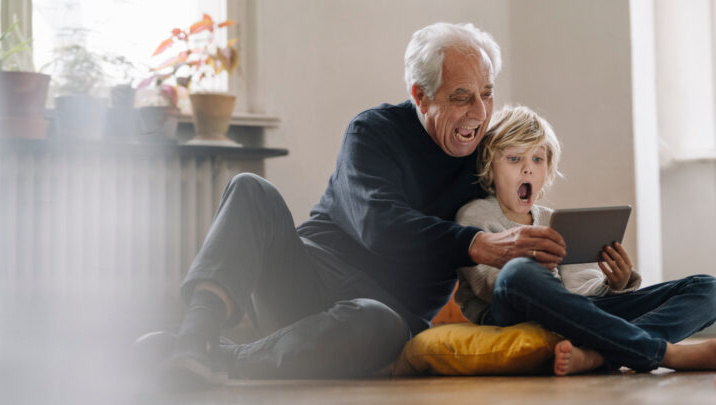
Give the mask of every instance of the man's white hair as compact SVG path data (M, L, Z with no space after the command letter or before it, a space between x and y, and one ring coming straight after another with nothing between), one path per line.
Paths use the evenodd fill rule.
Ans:
M501 53L499 47L490 34L477 28L472 23L460 24L454 24L441 22L424 27L414 33L407 47L404 60L405 68L405 81L408 93L412 94L413 85L419 85L431 100L442 83L442 72L445 49L455 49L469 51L483 50L492 63L493 81L501 69Z

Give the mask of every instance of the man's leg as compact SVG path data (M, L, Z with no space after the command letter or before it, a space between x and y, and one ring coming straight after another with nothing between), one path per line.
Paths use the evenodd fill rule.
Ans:
M262 322L270 324L272 329L292 323L310 314L320 312L326 305L313 259L306 253L303 243L296 233L292 217L283 199L273 185L255 175L243 174L233 178L225 190L219 208L202 247L192 265L181 290L183 296L190 304L180 329L173 354L159 371L169 380L178 380L183 383L200 385L213 382L212 367L216 362L213 349L217 347L221 328L238 322L244 313L248 314L258 329L262 330ZM255 305L257 297L282 309L263 314L261 319L256 316Z
M240 319L239 315L245 311L265 338L247 345L222 345L217 352L227 358L234 375L242 377L320 377L324 378L368 375L396 359L410 334L403 319L376 295L373 287L367 288L366 296L378 299L363 299L356 296L341 298L336 293L349 277L340 271L344 267L337 262L326 265L326 258L317 260L297 235L289 211L277 190L268 182L253 175L242 175L236 177L227 188L215 220L182 288L182 294L192 302L207 291L201 286L212 285L225 292L234 308L233 314L228 314L230 324ZM214 314L227 310L214 300ZM211 345L194 345L198 351ZM182 347L181 335L175 346Z
M345 378L369 376L396 359L410 336L407 325L395 311L379 301L360 298L338 302L326 311L306 317L255 342L231 348L233 361L229 371L230 376L242 378Z
M617 316L608 313L596 306L589 298L571 293L547 270L532 260L522 258L509 261L500 272L496 281L488 322L501 326L505 326L527 321L536 321L546 328L562 335L571 340L576 346L583 346L597 351L611 364L624 365L639 371L647 371L659 367L666 350L666 341L649 335L646 331Z

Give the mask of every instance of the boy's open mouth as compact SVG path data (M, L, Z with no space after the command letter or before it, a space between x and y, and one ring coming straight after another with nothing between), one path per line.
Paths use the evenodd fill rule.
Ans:
M520 200L524 202L528 202L529 201L532 194L532 187L530 183L522 183L519 188L518 191L518 196Z
M476 134L480 127L481 126L475 127L459 127L455 129L455 133L460 141L466 142L470 141L475 138Z

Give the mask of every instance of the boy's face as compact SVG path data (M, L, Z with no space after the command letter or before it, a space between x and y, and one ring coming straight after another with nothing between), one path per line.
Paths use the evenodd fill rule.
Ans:
M530 210L541 190L544 184L547 172L547 154L544 146L530 148L524 147L509 147L497 152L493 164L493 171L495 194L503 212L507 218L514 222L523 223L531 223Z

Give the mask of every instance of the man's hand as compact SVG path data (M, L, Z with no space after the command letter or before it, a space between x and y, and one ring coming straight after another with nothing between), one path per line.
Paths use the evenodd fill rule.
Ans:
M469 249L469 254L475 263L488 265L499 269L511 259L519 257L527 257L533 259L546 268L551 269L557 266L566 254L566 245L561 235L552 228L541 226L522 226L495 233L480 232L474 239Z
M605 275L608 281L608 285L614 290L618 291L624 289L628 283L633 270L633 266L627 253L619 242L614 242L613 246L606 246L602 252L603 261L599 261L598 265Z

